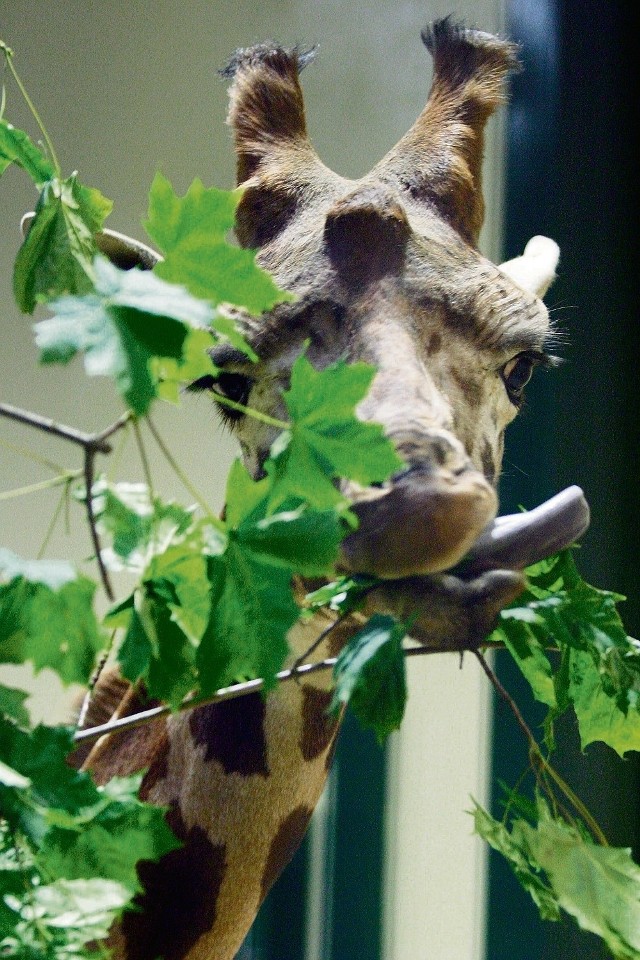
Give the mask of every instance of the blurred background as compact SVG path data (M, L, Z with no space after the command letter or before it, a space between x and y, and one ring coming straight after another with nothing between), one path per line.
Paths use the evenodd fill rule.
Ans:
M143 240L148 187L159 169L182 195L195 177L223 189L235 185L225 86L216 73L236 47L268 39L319 46L319 60L302 75L309 131L322 160L344 176L362 176L405 133L424 105L432 66L418 36L424 23L446 14L519 41L525 72L512 79L510 107L490 124L485 175L488 214L481 247L494 261L517 255L533 233L557 239L562 251L558 280L546 298L553 317L566 333L565 366L538 379L508 440L501 491L503 511L532 506L571 482L584 486L594 517L579 556L581 572L593 583L628 595L623 611L628 632L638 635L638 421L637 417L638 275L632 226L637 186L630 43L622 3L585 0L465 0L456 4L411 0L234 0L157 0L152 4L136 0L0 0L0 36L15 52L15 64L57 149L62 168L115 201L107 226ZM526 764L526 748L501 705L494 705L474 662L432 657L412 663L409 710L401 734L392 736L384 752L350 723L344 731L332 779L305 844L268 900L242 954L244 960L571 960L604 957L599 942L567 925L542 925L510 874L471 837L470 796L498 803L489 786L500 777L513 784ZM110 383L84 376L80 363L39 369L30 319L13 307L10 272L20 242L19 221L37 197L23 172L9 168L0 182L0 399L82 429L99 430L122 412ZM33 452L71 470L81 466L79 451L0 418L0 544L25 557L36 557L59 501L59 489L13 498L8 491L51 478L51 469L26 455ZM638 847L638 766L591 747L580 757L574 729L567 723L563 770L617 845ZM157 409L153 419L195 486L217 507L222 506L225 477L236 448L204 396ZM71 508L68 530L58 522L46 554L84 562L91 550L79 508ZM34 682L37 707L51 718L69 716L69 698L42 676ZM165 497L191 501L148 438L157 487ZM7 120L39 136L17 90L6 72ZM121 479L142 479L133 445L119 452ZM517 698L528 699L513 671L498 657L500 674Z

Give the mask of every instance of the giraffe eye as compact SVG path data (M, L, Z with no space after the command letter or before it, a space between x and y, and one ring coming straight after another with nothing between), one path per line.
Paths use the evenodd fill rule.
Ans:
M216 375L205 375L192 383L188 389L197 392L208 391L214 396L226 398L236 403L246 406L254 383L253 379L243 374L230 372L221 372ZM238 421L244 416L243 412L220 403L219 407L221 415L226 421Z
M525 351L512 359L502 368L501 375L510 401L517 406L522 402L524 389L530 380L536 366L546 362L547 358L544 354L533 351Z

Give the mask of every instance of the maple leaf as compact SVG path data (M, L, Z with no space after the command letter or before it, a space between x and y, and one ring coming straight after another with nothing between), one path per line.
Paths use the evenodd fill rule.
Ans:
M335 480L340 477L352 479L365 486L385 480L404 465L379 424L362 422L355 416L355 408L365 396L375 375L375 369L367 364L338 362L318 372L304 355L297 359L292 368L290 389L283 394L290 417L290 430L283 432L275 443L265 467L273 481L268 508L272 511L289 498L301 499L320 510L347 504L335 486Z
M199 179L194 180L183 199L177 196L168 180L159 173L154 178L149 197L149 217L145 225L147 232L164 254L164 260L153 269L155 273L166 280L184 285L193 295L209 301L216 306L225 303L234 304L256 314L272 308L276 303L293 299L291 295L279 289L270 276L256 265L254 252L234 246L226 240L234 225L236 208L242 191L229 192L212 188L206 189Z

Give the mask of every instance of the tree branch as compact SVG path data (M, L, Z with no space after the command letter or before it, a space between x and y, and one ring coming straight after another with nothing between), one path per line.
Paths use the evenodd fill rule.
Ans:
M187 697L175 711L165 704L125 717L83 730L76 731L74 738L76 743L92 742L107 734L122 732L138 727L174 712L181 712L248 695L263 690L265 682L262 677L218 689L211 696L201 699ZM275 677L278 684L333 668L338 657L331 657L320 661L302 664L278 672ZM409 657L441 653L461 653L446 646L434 647L417 646L404 649L405 656ZM497 642L485 645L491 647L501 647Z
M108 599L112 604L115 600L115 596L101 552L101 546L93 507L92 490L94 474L94 464L95 450L86 446L85 451L84 466L85 496L87 519L102 584Z
M25 424L45 432L59 437L93 451L108 454L112 451L111 445L107 442L107 438L120 429L131 419L132 414L128 411L112 424L101 432L90 434L62 424L57 423L53 420L8 404L0 403L0 416Z

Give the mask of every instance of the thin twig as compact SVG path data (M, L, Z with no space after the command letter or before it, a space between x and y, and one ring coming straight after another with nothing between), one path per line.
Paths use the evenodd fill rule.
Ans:
M69 493L69 486L67 485L61 492L59 499L46 531L45 535L37 554L36 559L40 560L44 555L60 515L65 506L66 501Z
M95 451L88 447L85 450L84 468L85 488L85 499L88 522L92 541L102 583L107 597L112 604L115 600L115 594L111 585L107 570L102 557L101 548L93 506L93 500L92 493Z
M57 177L61 178L61 168L56 153L55 149L41 118L12 62L13 52L3 41L0 41L0 49L4 53L6 65L11 73L13 78L29 109L39 128L45 142Z
M121 418L105 430L99 433L90 434L62 424L57 423L53 420L8 404L0 404L0 415L43 431L79 445L86 449L106 454L110 453L112 448L105 440L128 421L130 415Z
M138 420L134 418L133 423L133 428L145 479L149 494L150 503L153 505L154 496L153 491L153 482L149 463L142 437Z
M36 492L41 492L48 489L52 489L58 486L67 484L83 475L84 470L66 470L61 475L21 487L12 489L7 491L0 492L0 501L5 501Z
M50 470L55 474L59 474L64 472L65 468L61 465L41 455L30 449L17 444L12 443L4 438L0 438L0 446L22 457L45 467Z
M177 708L173 709L167 705L158 706L84 730L75 731L74 739L76 743L96 740L107 734L122 732L141 726L172 713L177 713L244 696L260 691L265 687L264 678L257 678L216 690L213 694L202 699L187 697ZM316 662L304 664L280 671L275 676L276 683L282 683L318 672L333 669L338 657L331 657ZM418 646L404 649L404 654L408 657L445 652L449 653L453 652L450 647L431 647Z
M492 684L499 695L509 707L528 742L529 748L539 752L539 748L536 740L525 720L517 705L490 666L480 650L474 649L473 652L480 664L484 672Z
M486 675L499 695L509 707L526 738L529 746L529 756L534 774L543 790L554 799L549 787L544 785L544 779L549 777L568 800L590 830L600 845L608 847L608 841L600 826L580 799L561 776L543 755L535 738L517 705L488 663L480 650L474 648L473 652Z
M162 437L155 427L149 416L147 414L146 421L150 431L162 453L172 469L185 488L196 501L208 517L213 518L217 525L218 519L203 497L197 489L191 482L182 469L165 443Z

